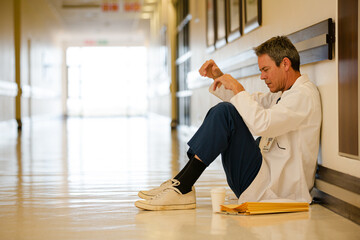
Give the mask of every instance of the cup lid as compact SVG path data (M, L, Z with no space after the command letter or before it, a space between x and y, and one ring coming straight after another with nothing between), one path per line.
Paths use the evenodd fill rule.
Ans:
M211 191L213 193L221 193L226 192L226 189L223 187L214 187L216 188L212 188Z

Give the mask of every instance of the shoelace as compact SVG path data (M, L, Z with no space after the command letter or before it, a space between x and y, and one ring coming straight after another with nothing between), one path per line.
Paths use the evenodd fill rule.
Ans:
M176 179L171 179L172 183L172 186L179 186L180 184L180 182Z
M173 187L169 187L165 189L152 198L152 200L158 199L159 198L164 194L172 190L176 191L178 194L182 194L177 188Z
M153 197L152 199L157 199L162 195L167 192L171 190L173 190L180 194L183 194L180 192L181 191L174 187L181 185L180 184L180 182L178 180L174 179L170 179L172 182L172 186L170 187L165 188L165 189Z
M168 183L168 182L172 182L172 185L175 186L179 186L180 184L180 182L176 179L170 179L166 181L161 184L160 186L162 186ZM175 184L177 185L174 185Z

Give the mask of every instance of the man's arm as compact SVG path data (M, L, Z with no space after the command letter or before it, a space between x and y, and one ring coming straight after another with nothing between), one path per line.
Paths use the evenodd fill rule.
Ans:
M266 109L254 99L254 96L246 92L244 92L233 97L230 102L234 105L242 117L252 133L257 136L275 137L297 129L304 119L305 119L314 111L313 106L313 98L301 91L292 91L292 95L282 96L282 97L280 102L270 108Z
M200 75L206 77L208 77L214 79L213 89L211 90L215 91L215 90L223 85L224 85L225 89L232 90L235 95L240 92L245 90L242 84L241 84L229 74L223 74L222 72L213 60L207 60L202 66L199 70Z

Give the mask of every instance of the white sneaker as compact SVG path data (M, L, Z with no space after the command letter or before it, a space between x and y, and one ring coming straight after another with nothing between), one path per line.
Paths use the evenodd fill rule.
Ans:
M163 191L165 189L174 185L174 186L178 186L180 183L178 180L174 179L169 179L161 184L160 186L147 191L139 191L138 196L143 199L147 199L146 200L150 199L155 196L159 193Z
M189 193L183 194L175 187L168 187L158 194L152 198L148 200L140 200L135 202L135 206L141 209L148 210L153 210L157 211L162 210L177 210L192 209L196 208L196 199L195 188L191 188L193 189Z

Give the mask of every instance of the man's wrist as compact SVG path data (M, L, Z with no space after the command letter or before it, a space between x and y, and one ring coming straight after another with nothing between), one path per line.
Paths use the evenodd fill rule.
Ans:
M214 80L224 75L220 70L220 74L216 76L213 78Z
M235 95L243 91L245 91L244 87L240 84L240 85L233 90L233 91Z

